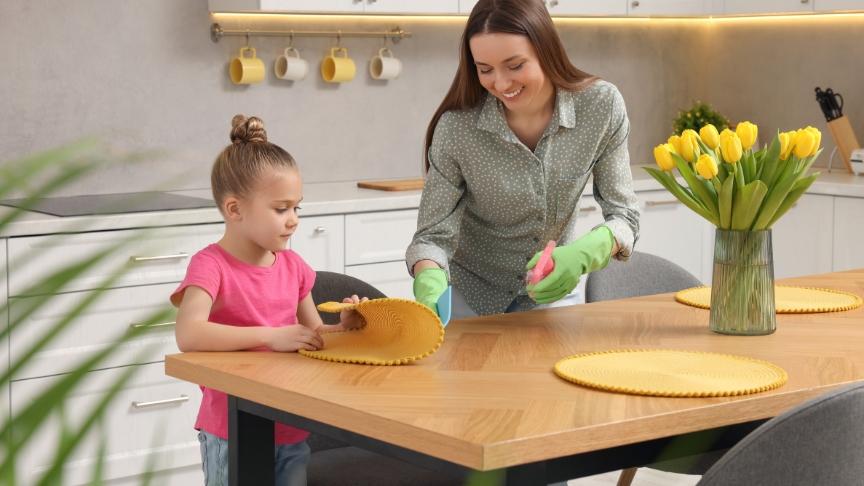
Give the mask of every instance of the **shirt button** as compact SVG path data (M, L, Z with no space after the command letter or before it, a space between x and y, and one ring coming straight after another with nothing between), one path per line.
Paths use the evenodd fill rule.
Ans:
M533 258L533 255L530 255L525 257L525 261L528 262Z
M534 239L533 237L533 241L536 243L539 242L539 238L535 237Z
M524 277L521 275L516 275L516 279L519 281L521 281Z
M514 291L508 291L509 296L510 295L514 295Z

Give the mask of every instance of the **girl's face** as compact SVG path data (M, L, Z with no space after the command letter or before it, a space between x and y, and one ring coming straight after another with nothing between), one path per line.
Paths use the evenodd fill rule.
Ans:
M541 67L536 53L528 38L522 35L501 33L486 33L473 36L468 42L474 60L481 85L502 102L507 109L516 112L535 112L546 107L554 97L554 89Z
M297 228L299 204L302 199L302 183L299 172L293 169L271 169L262 175L251 195L238 201L239 223L238 228L246 238L262 249L269 251L282 251Z

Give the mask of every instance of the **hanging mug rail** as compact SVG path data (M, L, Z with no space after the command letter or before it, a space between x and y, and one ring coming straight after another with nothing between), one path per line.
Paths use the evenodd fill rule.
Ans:
M211 24L211 41L218 42L223 36L271 36L294 37L358 37L391 39L394 43L404 38L411 37L411 33L402 29L397 27L389 31L344 31L340 30L324 31L293 31L257 30L230 30L224 29L217 23Z

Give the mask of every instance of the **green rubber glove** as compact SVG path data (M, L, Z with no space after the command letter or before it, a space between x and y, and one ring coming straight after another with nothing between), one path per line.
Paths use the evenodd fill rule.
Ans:
M534 301L541 304L552 303L562 298L571 292L577 285L581 276L587 273L604 268L608 264L615 239L607 226L600 226L582 237L566 245L560 246L553 250L552 257L554 264L554 269L549 275L535 285L528 285L526 288ZM526 270L532 269L540 258L540 251L526 264Z
M426 268L416 273L413 285L413 289L415 300L425 305L437 313L437 303L439 298L448 287L446 272L440 268Z

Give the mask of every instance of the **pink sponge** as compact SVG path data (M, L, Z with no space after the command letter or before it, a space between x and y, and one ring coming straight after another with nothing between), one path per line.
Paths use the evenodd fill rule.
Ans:
M554 268L554 261L552 258L552 253L556 246L556 240L550 240L541 254L537 263L532 270L529 270L526 276L527 283L534 285L538 283L550 273L551 273Z

